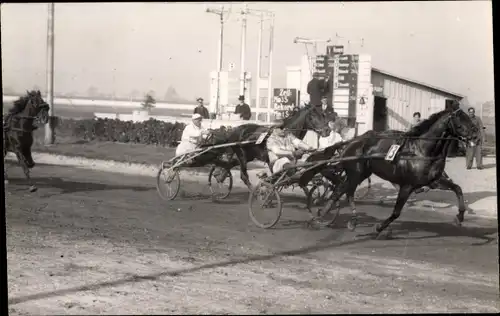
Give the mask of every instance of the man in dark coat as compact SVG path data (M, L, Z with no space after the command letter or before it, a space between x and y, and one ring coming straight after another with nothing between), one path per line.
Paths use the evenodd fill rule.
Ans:
M321 104L321 98L329 93L329 79L321 79L319 73L315 72L313 75L313 78L309 82L307 86L307 92L310 96L310 103L311 105L320 106Z
M197 99L198 105L195 109L194 108L193 114L199 114L205 119L209 119L209 114L208 110L203 104L204 99L200 97Z
M236 106L234 114L238 114L240 115L240 119L245 120L250 120L251 116L251 110L249 105L244 102L244 96L240 95L238 99L239 100L239 104Z
M475 115L475 110L472 106L468 110L469 115L472 121L477 128L481 134L481 136L477 144L472 144L468 143L466 149L466 169L471 169L473 164L474 156L476 159L476 165L478 170L483 169L481 148L482 150L482 144L485 140L483 124L480 118Z
M328 119L328 121L333 121L334 123L337 117L337 113L334 110L333 106L329 105L328 103L328 99L326 95L323 95L321 99L321 103L322 109Z

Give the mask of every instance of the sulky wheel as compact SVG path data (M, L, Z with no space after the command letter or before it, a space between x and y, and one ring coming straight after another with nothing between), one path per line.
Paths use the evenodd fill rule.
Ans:
M179 170L177 169L165 168L163 165L158 172L157 177L157 190L161 198L165 200L174 200L178 194L180 189L180 181Z
M249 198L249 213L250 217L256 226L266 229L271 228L276 225L280 218L282 213L282 205L279 193L272 185L264 182L261 182L255 186L250 193Z
M307 207L308 211L312 214L316 214L316 209L320 207L326 203L327 198L331 195L332 191L331 191L329 186L322 184L316 184L311 187L311 188L307 197Z
M320 196L317 191L322 192L321 189L315 190L315 188L309 192L308 201L308 207L310 210L313 217L313 222L321 228L331 226L336 220L340 212L340 199L332 199L333 190L336 188L329 186L322 190L327 190Z
M231 170L216 166L212 166L209 173L209 185L212 195L213 200L222 200L228 197L232 191L233 183L233 179Z
M370 194L371 188L371 178L367 178L367 185L360 188L358 185L358 189L355 192L355 196L354 194L355 200L360 200L364 198Z

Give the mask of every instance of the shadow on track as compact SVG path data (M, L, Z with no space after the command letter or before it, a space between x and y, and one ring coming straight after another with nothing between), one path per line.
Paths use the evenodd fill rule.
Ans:
M141 186L114 185L110 184L102 184L90 182L86 182L72 181L57 177L34 177L33 180L39 188L54 188L60 190L59 194L68 194L80 192L106 191L117 190L130 190L138 192L144 192L157 189L153 186L149 187ZM9 185L15 184L23 185L26 181L23 179L17 178L9 179ZM45 197L49 197L54 195L44 196Z

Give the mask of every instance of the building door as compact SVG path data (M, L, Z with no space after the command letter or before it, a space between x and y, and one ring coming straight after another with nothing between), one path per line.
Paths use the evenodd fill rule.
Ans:
M373 125L373 130L378 132L379 131L383 131L387 129L388 123L388 118L387 99L382 97L376 96L374 98Z

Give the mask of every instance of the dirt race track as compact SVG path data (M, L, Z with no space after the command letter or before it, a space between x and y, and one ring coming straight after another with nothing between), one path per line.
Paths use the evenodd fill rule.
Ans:
M302 199L286 196L284 215L277 229L263 230L254 226L248 215L246 202L248 193L237 188L226 203L210 202L205 184L184 182L185 193L174 202L164 202L158 197L153 179L38 164L32 172L40 191L32 194L26 192L20 167L9 167L10 182L6 189L9 310L11 315L40 314L104 314L235 313L239 314L296 313L495 312L500 311L498 276L498 221L466 215L465 227L457 228L452 225L452 215L427 211L404 212L393 227L394 240L373 240L367 235L375 222L390 215L391 207L358 203L362 224L355 233L344 229L348 216L340 216L334 229L314 230L300 222L308 218Z

